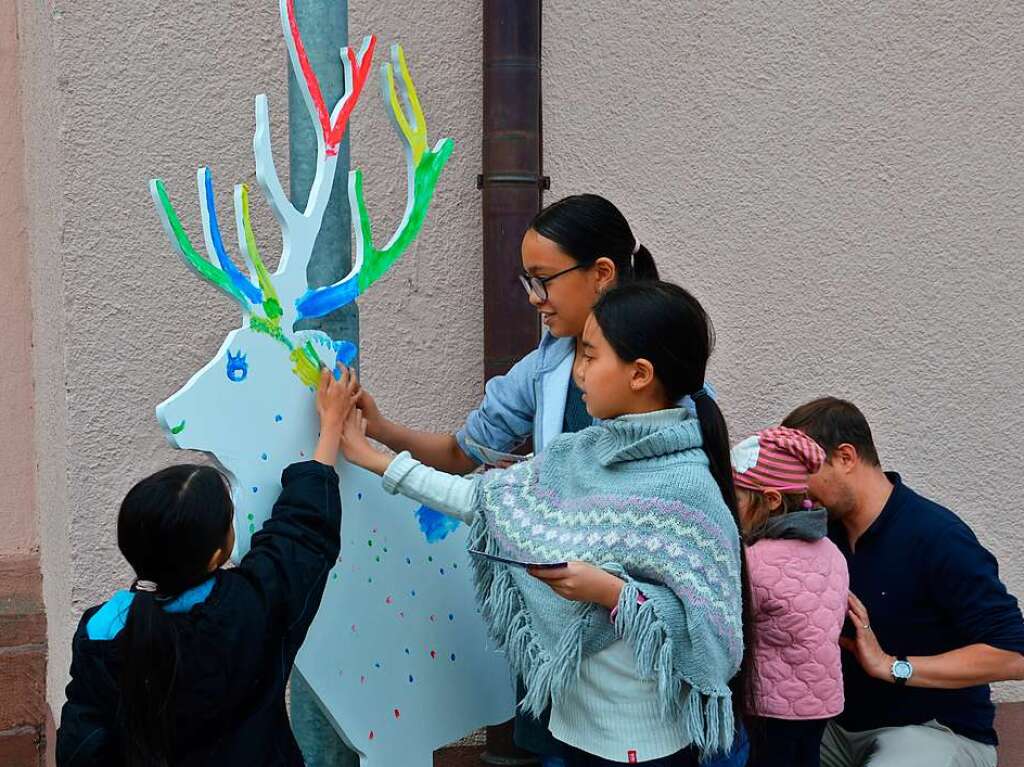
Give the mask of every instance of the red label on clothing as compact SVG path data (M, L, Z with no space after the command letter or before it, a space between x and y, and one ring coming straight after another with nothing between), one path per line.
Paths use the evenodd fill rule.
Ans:
M629 750L627 753L628 763L633 764L638 763L637 750Z

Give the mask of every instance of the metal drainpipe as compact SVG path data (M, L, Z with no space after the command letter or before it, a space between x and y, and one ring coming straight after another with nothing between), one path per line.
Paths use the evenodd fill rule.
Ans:
M295 3L295 13L307 54L317 74L327 104L334 104L344 93L343 73L338 52L348 39L348 5L346 0L303 0ZM347 177L350 164L348 137L340 148L335 179L320 231L307 270L308 284L313 287L329 284L344 276L351 266L350 215L347 198ZM346 746L327 718L309 685L296 669L291 678L291 717L293 730L308 767L359 767L358 755ZM305 205L316 170L317 144L314 130L289 60L289 142L290 198L299 210ZM348 339L358 346L359 334L358 311L354 303L324 317L302 322L297 329L321 329L335 339Z
M521 268L520 240L542 205L542 191L550 186L542 173L541 22L541 0L483 0L483 77L482 172L477 181L482 193L484 308L484 379L503 374L536 346L540 331L537 314L525 298L517 278ZM535 765L535 758L514 746L511 722L487 728L487 744L480 761L487 765Z

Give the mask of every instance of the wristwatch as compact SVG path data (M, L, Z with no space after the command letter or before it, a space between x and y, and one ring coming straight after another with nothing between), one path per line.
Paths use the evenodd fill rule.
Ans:
M904 686L911 677L913 673L913 666L908 660L906 656L897 656L892 664L890 672L894 683L898 686Z

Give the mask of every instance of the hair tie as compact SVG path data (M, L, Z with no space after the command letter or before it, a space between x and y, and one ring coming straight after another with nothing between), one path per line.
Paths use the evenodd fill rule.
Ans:
M158 591L158 587L155 582L147 580L139 580L137 579L134 585L134 590L138 592L155 593Z
M802 508L806 510L810 510L814 508L814 502L809 498L805 498L802 503Z
M641 246L639 240L635 240L635 243L632 251L630 255L631 261L637 254Z

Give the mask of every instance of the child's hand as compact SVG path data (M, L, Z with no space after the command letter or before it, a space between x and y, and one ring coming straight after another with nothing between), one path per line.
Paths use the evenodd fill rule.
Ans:
M607 571L585 562L573 561L563 568L531 568L528 573L544 582L562 597L573 601L592 602L603 606L610 610L617 605L624 581Z
M321 432L328 430L334 431L339 435L349 413L353 409L358 392L358 381L353 373L339 363L336 369L341 373L336 380L330 369L325 367L321 370L320 384L317 392L316 403L321 425Z
M345 457L349 462L381 475L386 471L391 459L388 456L374 448L366 437L367 422L361 411L353 406L349 413L342 432L340 446Z

